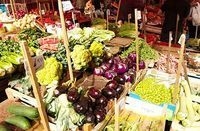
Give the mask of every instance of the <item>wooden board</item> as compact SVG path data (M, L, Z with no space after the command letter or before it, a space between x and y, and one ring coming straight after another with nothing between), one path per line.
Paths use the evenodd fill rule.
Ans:
M128 47L130 45L133 40L129 38L126 38L116 37L114 38L110 41L111 42L106 43L106 45L118 47Z

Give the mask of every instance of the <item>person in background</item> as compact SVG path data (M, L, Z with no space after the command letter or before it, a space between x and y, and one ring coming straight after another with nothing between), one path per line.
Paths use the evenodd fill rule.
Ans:
M95 9L95 14L96 16L94 17L99 17L103 18L104 17L104 13L102 9L101 2L101 0L93 0L92 3L94 5Z
M193 25L192 20L192 13L191 10L187 20L187 24L188 28L189 38L195 38L196 28L197 27ZM190 6L191 8L197 5L197 1L198 2L200 3L200 0L190 0ZM197 37L198 39L200 36L200 28L198 28Z
M185 0L166 0L162 6L161 9L165 16L165 18L163 24L161 33L161 37L160 40L164 42L169 42L169 32L172 31L173 33L173 41L175 37L176 27L177 15L179 15L178 29L177 34L178 32L178 39L183 30L184 23L188 15L190 10L190 6L189 1Z
M75 4L76 6L75 5L76 9L77 9L81 11L83 14L84 10L84 9L86 5L86 2L89 0L76 0Z
M134 9L137 9L141 11L144 9L145 4L145 0L121 0L121 6L120 8L118 20L127 21L128 21L128 14L132 13L131 14L132 18L132 21L134 21Z

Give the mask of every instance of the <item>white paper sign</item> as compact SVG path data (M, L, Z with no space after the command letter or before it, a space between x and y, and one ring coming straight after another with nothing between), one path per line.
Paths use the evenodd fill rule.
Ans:
M33 60L33 64L35 65L33 65L35 69L36 70L44 66L44 59L43 55L38 55L40 56L36 56L32 58Z
M132 17L131 13L128 14L128 19L130 20Z
M68 11L73 9L74 8L71 2L72 1L62 1L63 9L63 11Z
M142 17L141 16L141 11L137 11L137 18L139 21Z
M107 9L107 16L111 15L110 14L110 9Z

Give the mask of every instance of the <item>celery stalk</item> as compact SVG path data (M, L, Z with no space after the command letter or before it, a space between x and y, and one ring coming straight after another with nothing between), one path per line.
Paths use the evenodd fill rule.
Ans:
M185 101L186 101L186 97L183 91L180 93L179 100L179 110L176 116L177 119L181 121L185 119L187 119L185 118L189 115L188 114Z

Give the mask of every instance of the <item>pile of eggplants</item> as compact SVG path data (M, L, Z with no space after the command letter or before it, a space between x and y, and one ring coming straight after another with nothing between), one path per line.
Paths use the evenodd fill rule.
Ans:
M80 89L74 88L70 88L67 93L67 98L72 104L76 112L82 115L85 115L85 119L84 123L92 123L97 124L105 119L108 110L107 106L109 101L115 98L119 98L124 89L124 85L120 84L119 83L118 81L113 79L113 80L108 81L105 86L101 89L97 89L96 87L92 87L88 89L85 89L81 91L78 90Z
M101 64L101 66L95 68L93 72L96 75L103 76L108 79L111 80L116 80L118 83L123 85L124 84L127 82L133 83L135 79L136 69L136 54L134 53L130 53L127 58L121 58L120 56L116 56L111 58L105 62ZM145 69L145 63L144 61L140 61L139 64L139 69Z

